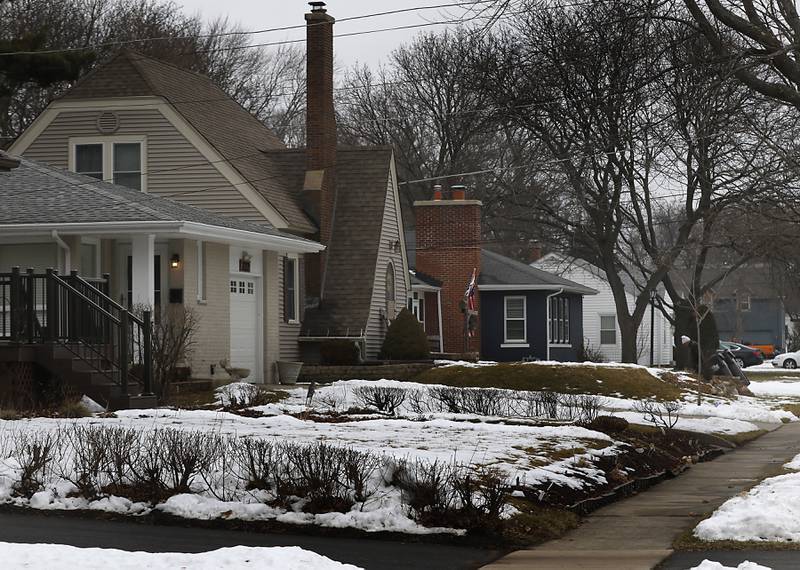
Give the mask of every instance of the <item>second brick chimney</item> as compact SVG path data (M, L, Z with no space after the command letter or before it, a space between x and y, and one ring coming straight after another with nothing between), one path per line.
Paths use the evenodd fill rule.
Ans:
M416 219L416 271L442 281L441 299L443 346L445 352L454 353L464 352L464 315L461 309L464 294L474 269L480 275L481 247L481 201L466 199L465 187L453 186L449 193L450 199L444 199L441 187L434 187L433 200L418 201L414 203ZM468 342L468 351L480 351L480 335L478 327ZM476 309L479 310L478 296L476 294Z
M331 236L335 187L336 146L337 142L333 95L333 26L335 19L327 13L324 2L309 2L312 11L305 14L307 37L307 98L306 121L306 172L303 195L305 209L318 225L319 231L317 238L323 245L329 245ZM319 299L324 291L325 253L306 256L306 284L308 297Z

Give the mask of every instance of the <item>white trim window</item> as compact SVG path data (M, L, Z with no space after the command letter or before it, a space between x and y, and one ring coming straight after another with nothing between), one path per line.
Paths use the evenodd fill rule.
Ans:
M527 343L527 331L526 320L527 316L525 296L506 296L504 299L504 345L521 345Z
M70 140L69 169L74 172L137 190L146 190L146 185L144 173L145 159L145 137L104 137L102 140L94 139L76 138Z
M413 292L408 299L408 309L417 319L422 325L425 330L425 306L424 293L417 292Z
M292 324L296 324L300 322L299 315L299 262L297 256L293 255L289 255L283 258L284 313L284 322Z
M550 297L550 305L549 310L550 320L549 324L550 330L550 345L570 345L570 339L569 298L560 296Z
M616 316L612 314L613 315L600 315L600 345L616 345L617 341L616 322Z

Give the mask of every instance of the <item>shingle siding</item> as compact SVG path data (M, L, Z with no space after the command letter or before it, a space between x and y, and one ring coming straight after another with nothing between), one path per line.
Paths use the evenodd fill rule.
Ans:
M300 335L302 324L295 324L286 322L283 297L284 293L284 256L277 256L277 266L275 269L278 275L278 301L279 307L278 311L279 319L279 341L280 343L279 354L279 360L299 361L301 357L298 339ZM299 304L301 315L303 311L304 299L304 271L305 265L303 256L298 257L301 288L299 292L300 295Z

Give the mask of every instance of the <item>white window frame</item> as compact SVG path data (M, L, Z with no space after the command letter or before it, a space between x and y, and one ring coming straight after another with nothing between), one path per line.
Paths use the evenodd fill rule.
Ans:
M286 324L300 324L300 283L299 260L299 255L289 253L285 257L294 261L294 269L293 267L295 291L294 292L294 319L286 319ZM284 294L285 296L286 280L285 274L283 280Z
M527 338L527 297L523 295L518 295L514 296L504 296L503 300L504 310L503 328L504 336L503 334L504 341L500 348L528 348L529 344ZM507 336L507 324L509 320L517 321L522 320L523 324L523 339L509 339ZM522 318L516 317L509 319L508 314L508 302L512 300L519 300L522 299L523 314Z
M113 135L109 136L89 137L70 137L69 142L68 170L75 173L76 163L76 147L82 145L102 145L103 182L113 183L113 148L115 144L125 144L138 143L140 147L141 191L147 193L147 165L146 161L147 151L147 137L143 135Z
M616 315L612 314L599 314L599 340L601 346L611 346L617 344L618 338L616 323ZM614 343L603 343L603 331L610 331L613 330L614 334ZM614 324L613 329L603 328L603 318L612 318Z
M101 263L102 261L101 242L100 238L86 237L81 237L80 242L81 245L85 244L94 246L95 250L94 255L95 259L94 263L97 270L97 275L87 276L83 267L81 267L81 275L84 277L100 278L103 274Z
M425 329L425 317L424 312L425 296L424 292L413 291L408 299L408 308L422 325L424 331ZM422 318L419 317L422 312Z
M571 339L570 298L561 295L557 295L553 297L550 297L548 302L557 304L557 310L555 315L552 306L548 307L549 320L547 324L549 328L549 347L554 348L569 348L572 346ZM558 341L554 339L558 335L559 331L564 331L567 341ZM562 315L561 304L565 310Z

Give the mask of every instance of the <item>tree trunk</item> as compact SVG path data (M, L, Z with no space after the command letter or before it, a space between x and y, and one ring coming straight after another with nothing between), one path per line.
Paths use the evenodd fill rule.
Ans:
M637 340L638 328L632 317L625 316L621 318L617 317L620 330L621 352L621 361L624 363L638 363L638 351Z

